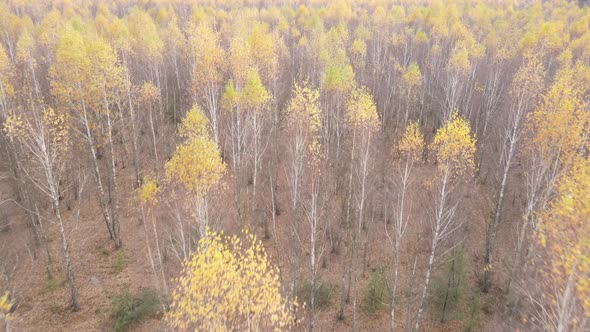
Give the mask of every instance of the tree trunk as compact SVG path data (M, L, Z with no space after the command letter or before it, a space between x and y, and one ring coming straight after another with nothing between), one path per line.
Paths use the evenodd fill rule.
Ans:
M125 70L126 74L126 78L127 96L130 115L130 119L132 131L131 135L132 137L132 147L134 167L136 180L136 185L138 189L141 185L140 169L141 167L138 154L139 153L138 149L137 138L136 122L135 111L133 105L131 91L131 84L128 70ZM123 57L123 62L126 67L126 59L127 58Z
M436 236L433 236L433 241L431 246L431 250L428 263L427 270L425 278L422 292L419 304L418 311L414 328L414 332L419 332L419 326L424 306L426 296L430 280L435 256L435 252L437 244L434 238L438 237L438 228L435 232Z
M110 114L107 109L107 116L108 134L111 162L111 173L113 190L112 191L112 225L113 235L115 243L115 246L118 250L122 245L122 241L120 231L120 226L119 213L120 205L119 201L117 180L116 169L115 154L113 141L112 136L112 124Z
M66 237L60 210L59 196L54 192L53 195L53 207L56 218L58 222L61 240L62 240L62 249L64 257L64 261L67 275L68 284L70 289L71 305L73 311L80 311L80 305L78 297L78 294L75 282L75 277L72 266L69 249L69 243Z
M557 319L558 321L557 332L564 332L568 330L568 327L571 322L570 315L571 317L571 302L574 295L575 280L574 279L574 274L573 272L568 276L567 284L560 302Z
M451 268L449 273L446 291L445 294L445 299L444 297L442 312L441 323L444 323L445 321L446 308L447 308L449 294L453 279L454 279L455 269L455 255L453 251L453 256L451 264Z
M91 154L93 165L95 175L97 183L97 188L99 192L99 201L103 216L104 221L106 225L111 239L115 239L114 237L111 218L108 210L107 203L105 197L105 193L100 173L97 156L97 152L92 132L91 133L90 125L85 104L83 104L83 120L85 128L86 134L86 138Z
M399 245L399 241L396 240L394 257L393 260L393 265L392 288L392 297L390 307L390 332L394 332L395 328L395 307L396 295L398 275L398 267Z

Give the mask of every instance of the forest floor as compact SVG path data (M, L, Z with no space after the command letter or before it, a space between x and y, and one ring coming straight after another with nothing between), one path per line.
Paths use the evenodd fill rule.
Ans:
M11 223L0 232L0 266L10 278L10 288L14 294L17 307L8 324L11 331L112 331L114 324L111 314L111 297L124 291L135 292L155 285L156 281L147 256L144 229L132 200L128 198L122 208L121 223L124 248L117 251L108 236L104 224L89 181L87 189L78 206L71 201L65 204L65 225L71 247L73 264L82 308L80 312L72 312L68 306L69 293L62 266L59 234L52 220L44 220L52 260L52 279L48 278L41 248L35 248L25 214L15 203L8 202L0 207L0 225ZM440 310L427 306L421 331L465 331L472 320L472 330L491 331L510 331L505 320L498 318L503 297L501 289L495 288L485 296L477 291L478 276L474 273L465 272L462 290L462 299L443 324L440 320ZM318 277L332 288L329 304L317 312L316 325L318 331L349 331L351 326L351 304L345 306L345 320L337 320L340 301L339 288L343 262L341 250L325 250ZM464 272L481 270L486 217L490 208L478 206L474 203L484 201L480 187L474 186L466 191L462 207L466 225L464 241ZM419 240L406 247L400 259L401 289L407 289L410 282L414 281L415 297L423 279L425 256L428 250L428 236L409 235ZM360 297L372 272L381 267L389 267L390 253L389 241L383 229L384 221L375 216L373 223L364 276L359 283ZM274 262L278 264L286 284L289 271L287 225L288 214L284 213L277 217L276 230L264 243ZM383 331L389 328L389 307L385 305L376 314L367 315L359 307L358 322L359 331ZM159 314L129 327L128 331L158 331L167 330ZM404 313L408 294L398 294L399 303L396 315L398 330L402 330L407 317ZM171 255L165 258L165 269L171 279L180 267L179 261ZM509 241L497 243L499 266L503 265L512 245ZM7 181L0 181L0 192L4 200L16 197ZM502 225L498 239L510 239L511 226ZM419 256L415 278L409 278L416 252ZM302 272L308 270L308 256L302 255L300 264ZM477 311L473 314L474 303L470 300L476 292L479 297ZM429 235L428 224L423 223L416 231ZM130 184L122 187L126 198L133 194ZM263 230L260 226L255 232L263 238ZM497 280L506 281L506 275L498 275ZM307 323L303 322L300 328L307 331ZM414 209L425 211L418 203ZM121 181L125 184L131 183L130 179ZM300 280L306 280L303 272ZM418 202L422 197L413 197Z

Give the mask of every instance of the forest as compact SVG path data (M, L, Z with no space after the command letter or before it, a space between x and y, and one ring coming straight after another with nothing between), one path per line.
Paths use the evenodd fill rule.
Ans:
M0 0L0 331L590 331L590 6L583 1L487 0Z

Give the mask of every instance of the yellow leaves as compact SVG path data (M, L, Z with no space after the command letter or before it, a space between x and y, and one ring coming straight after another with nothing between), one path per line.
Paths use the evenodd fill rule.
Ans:
M353 41L353 42L351 46L350 51L354 58L359 59L360 62L364 62L365 57L366 59L367 51L367 47L366 42L362 39L358 39L358 38Z
M49 11L37 26L37 38L38 42L42 45L50 46L51 47L54 43L59 30L63 22L60 11L56 9L51 9L53 10Z
M450 120L445 123L444 126L438 129L434 138L432 145L432 149L436 154L439 171L445 174L449 174L453 176L471 176L475 170L475 164L474 160L475 154L475 139L472 134L469 123L466 119L460 116L455 111Z
M265 109L265 105L270 101L270 95L262 83L260 77L255 69L250 69L248 73L246 84L241 92L241 102L246 108L254 111L259 112Z
M541 93L545 74L543 66L537 57L533 56L530 56L525 59L525 62L517 72L514 77L510 93L516 98L522 98L522 96L528 95L536 99L536 95Z
M565 28L564 22L556 21L552 21L550 22L543 22L531 28L523 37L519 42L518 45L523 51L529 53L538 50L545 52L554 52L562 48L569 39L569 36Z
M346 115L348 124L354 128L362 128L374 132L379 128L380 124L376 106L370 93L365 87L357 87L352 90L346 102Z
M340 65L330 64L325 70L323 74L322 81L322 88L323 88L329 91L344 92L349 90L354 84L354 73L352 67L349 65Z
M400 140L400 141L395 152L399 153L403 159L416 161L420 159L425 148L425 144L424 137L419 127L418 123L414 121L409 123L405 130L404 134Z
M324 157L324 153L323 152L322 147L318 139L314 139L308 144L307 149L307 151L310 157L309 163L312 167L313 170L317 170L319 165L319 164Z
M9 294L10 293L6 292L4 294L0 295L0 318L2 318L7 316L12 306L12 304L9 298Z
M143 186L139 189L139 197L141 202L151 204L157 203L157 196L160 191L160 189L156 181L152 179L148 178L144 180Z
M4 124L3 130L10 139L19 141L26 148L25 151L33 157L44 163L43 167L47 167L51 164L55 162L61 157L65 156L70 148L70 127L69 118L63 113L48 107L41 109L41 114L37 114L28 119L20 115L14 114L9 114Z
M5 133L9 138L13 139L17 139L25 137L26 135L25 125L20 115L10 114L6 119L4 123L3 129Z
M206 236L200 240L194 253L184 262L181 274L177 281L177 286L173 292L170 310L166 315L166 320L176 329L214 330L218 331L288 329L293 327L295 317L289 310L291 305L280 293L280 285L278 275L278 269L272 266L261 242L253 235L243 230L244 243L236 236L228 236L208 230Z
M424 31L420 30L416 32L415 37L415 41L419 44L427 44L429 39L428 40L428 36Z
M45 108L42 114L44 125L52 148L62 154L68 150L70 145L69 136L69 124L67 116L65 114L57 112L51 108Z
M146 12L135 7L132 8L128 17L128 24L129 30L132 40L132 47L138 54L147 56L149 59L157 60L162 56L162 52L164 45L158 33L157 28L151 16Z
M179 145L171 159L166 164L166 175L167 179L178 183L186 190L198 195L202 195L218 183L225 172L226 168L221 158L219 150L217 146L213 141L206 137L197 137L190 139L187 143Z
M20 35L17 44L17 60L24 62L31 61L35 61L32 59L35 45L35 41L31 35L28 30L24 30Z
M234 82L230 79L226 85L225 90L222 97L222 108L227 111L232 111L235 109L239 102L239 95L235 88Z
M306 126L309 130L312 136L318 135L321 128L321 113L319 101L319 90L310 88L309 83L305 80L301 85L296 83L293 89L292 95L285 110L288 122L290 126Z
M527 128L528 132L527 147L528 153L540 157L548 164L554 163L553 159L558 157L561 165L565 170L572 163L579 151L588 146L588 129L590 121L590 115L585 109L585 104L583 100L583 89L575 78L577 73L576 69L567 67L560 70L556 75L554 83L543 97L543 101L535 111L527 119Z
M311 88L306 80L302 84L295 83L290 99L285 110L288 126L292 134L296 137L289 137L296 146L302 144L301 146L306 148L313 162L320 160L321 150L319 142L319 138L322 124L321 119L321 113L319 99L319 90Z
M71 27L66 27L63 32L57 44L56 49L55 61L49 71L51 88L51 93L56 99L60 107L75 112L81 112L84 108L93 110L97 112L106 111L105 99L110 100L114 98L122 87L122 69L117 61L117 57L113 49L101 38L88 34L84 34Z
M460 45L454 49L451 55L449 62L449 67L453 70L465 74L470 71L471 65L469 59L469 54L467 49L464 45Z
M190 39L193 53L195 57L195 66L193 76L194 89L197 90L203 89L207 86L207 82L220 83L223 79L223 74L227 65L225 52L219 44L218 35L210 26L209 22L202 21L194 30L191 34Z
M123 20L115 17L109 27L109 34L111 43L115 49L127 52L131 49L131 38L129 30L127 26Z
M141 101L147 104L153 104L157 102L159 100L160 96L158 89L153 83L149 82L144 82L141 87L140 94Z
M402 78L407 85L410 86L415 86L420 85L422 80L422 76L419 68L416 62L412 62L405 70L402 75Z
M198 105L196 103L186 114L181 123L178 130L179 136L186 139L190 139L200 137L207 137L209 134L209 122Z
M590 302L586 300L590 295L590 283L587 277L590 273L590 214L590 159L581 157L576 159L570 171L559 180L556 199L550 204L548 209L540 214L541 221L538 236L539 241L547 247L552 256L553 267L552 272L553 276L562 279L573 273L576 277L576 288L586 314L590 314Z
M247 40L250 50L252 59L261 73L267 77L274 73L277 69L278 62L277 61L277 56L275 48L275 41L269 30L268 23L256 22L253 25L251 34L248 36Z
M229 58L229 63L231 71L231 75L235 81L236 84L241 85L246 81L249 68L252 66L252 60L250 56L250 50L244 36L239 35L233 37L230 43L229 52L230 60Z
M229 80L226 86L225 91L222 97L222 106L224 110L229 111L238 110L239 112L242 108L247 111L256 112L263 112L271 99L271 96L264 86L257 71L252 67L248 72L247 78L245 84L239 92L235 86L233 80Z
M11 65L10 60L5 50L3 45L0 45L0 74L3 76L8 76L8 75L11 71Z
M5 98L14 94L14 88L11 83L11 80L13 76L13 68L9 58L5 51L3 46L0 44L0 100Z

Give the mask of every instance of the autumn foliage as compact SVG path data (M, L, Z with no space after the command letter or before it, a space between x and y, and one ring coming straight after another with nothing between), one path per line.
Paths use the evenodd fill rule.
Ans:
M590 101L590 6L586 0L277 0L100 0L0 0L0 315L9 330L104 330L111 317L104 312L113 288L149 295L151 319L135 328L162 330L382 330L386 314L389 332L435 330L588 331L590 324L589 200ZM374 291L370 276L379 270L378 286L389 291L374 313L362 312L363 294ZM298 307L296 298L304 293L307 305ZM247 226L250 232L225 236ZM130 296L130 305L142 298Z
M183 264L181 274L176 282L177 286L173 292L170 310L165 316L173 328L209 331L260 330L288 330L295 322L289 301L281 295L278 270L270 261L262 244L253 234L243 231L244 237L230 236L208 230L207 235L200 240L194 252Z

